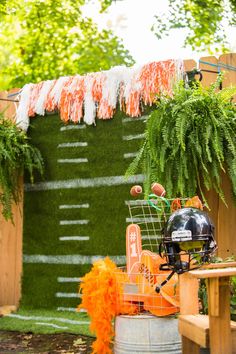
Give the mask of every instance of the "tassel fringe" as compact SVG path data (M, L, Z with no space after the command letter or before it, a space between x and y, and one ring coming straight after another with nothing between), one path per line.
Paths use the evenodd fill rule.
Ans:
M181 60L170 60L148 63L142 67L134 67L128 68L124 66L118 66L114 67L109 70L95 73L90 73L84 76L77 75L73 77L62 77L56 80L49 80L35 84L28 84L24 86L20 95L20 103L17 110L16 121L20 128L27 130L29 123L29 117L33 117L36 115L45 115L45 112L53 112L59 110L62 121L66 123L70 122L79 123L83 120L88 125L95 124L95 119L111 119L115 113L118 103L121 110L131 117L139 117L142 113L142 103L150 106L155 103L157 96L161 93L172 95L173 86L176 81L183 77L183 64Z

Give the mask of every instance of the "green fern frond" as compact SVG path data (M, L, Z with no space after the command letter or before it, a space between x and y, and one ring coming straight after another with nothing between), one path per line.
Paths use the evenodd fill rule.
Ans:
M0 198L0 204L2 204L2 215L8 220L9 218L13 222L12 208L12 203L18 203L21 197L19 185L19 177L24 175L24 171L28 171L31 181L33 181L33 175L36 170L41 174L43 173L43 159L38 149L30 144L26 133L18 128L13 122L3 117L3 113L0 113L0 187L1 191Z
M149 191L151 182L156 181L164 185L169 197L181 196L191 196L200 191L203 201L207 203L203 190L203 186L208 190L212 188L218 193L221 199L225 201L221 185L221 172L227 171L231 181L232 189L236 200L236 105L230 100L236 92L236 88L228 88L218 91L223 77L220 75L215 83L208 88L204 87L199 83L186 88L184 82L180 81L175 87L173 97L159 96L157 108L151 113L146 126L146 143L140 148L140 153L131 164L128 171L134 173L142 164L143 172L146 177L145 188Z

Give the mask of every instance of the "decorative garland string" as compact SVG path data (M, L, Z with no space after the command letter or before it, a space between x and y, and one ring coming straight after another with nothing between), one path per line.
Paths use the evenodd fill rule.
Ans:
M79 123L83 120L87 125L95 124L95 118L102 119L109 119L113 117L118 102L121 110L131 117L138 117L142 114L141 103L151 106L155 102L157 94L164 93L171 95L174 83L183 76L183 61L170 59L169 60L149 63L141 67L130 67L120 66L114 67L109 70L95 73L90 73L83 76L78 75L71 77L63 77L56 80L49 80L35 84L28 84L24 86L19 94L19 104L16 116L16 123L22 129L27 130L29 123L29 118L38 115L45 115L45 112L50 112L59 111L61 119L66 123L70 122Z

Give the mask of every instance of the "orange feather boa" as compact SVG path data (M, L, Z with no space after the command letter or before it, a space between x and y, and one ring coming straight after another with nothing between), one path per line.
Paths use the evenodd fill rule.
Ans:
M122 270L117 268L115 264L107 256L104 260L100 260L94 263L91 271L84 276L79 290L82 291L82 302L78 308L86 309L91 319L90 330L96 334L96 339L92 346L93 350L93 354L97 353L102 354L111 354L112 352L111 346L114 335L114 329L112 323L116 315L123 314L133 314L137 313L137 306L130 303L122 301L123 288L122 284L128 281L127 274L122 272Z

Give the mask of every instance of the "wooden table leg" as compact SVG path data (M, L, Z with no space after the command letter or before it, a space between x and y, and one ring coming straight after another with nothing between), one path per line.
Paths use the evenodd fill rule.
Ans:
M230 296L229 277L225 277L217 278L208 278L208 297L209 327L210 343L211 353L216 354L232 354L232 341L230 323Z
M199 354L200 352L200 346L186 337L182 336L182 354Z

